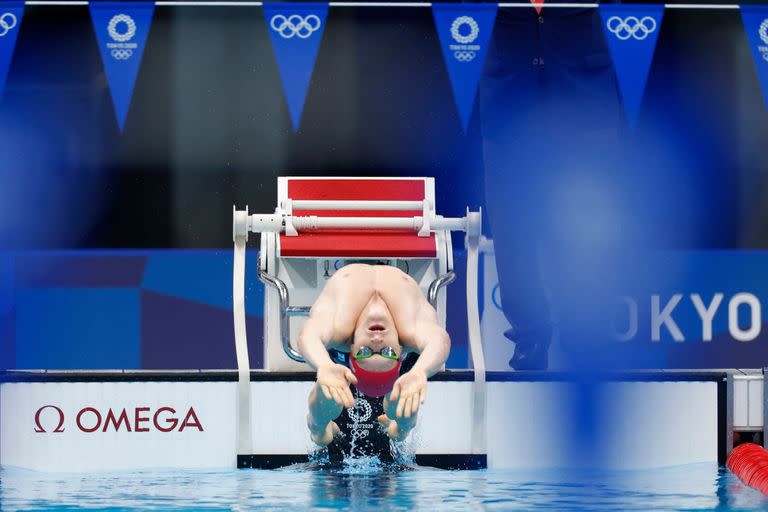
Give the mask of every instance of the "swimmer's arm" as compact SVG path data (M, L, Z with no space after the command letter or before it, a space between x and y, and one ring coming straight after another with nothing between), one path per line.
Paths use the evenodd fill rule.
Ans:
M305 323L298 340L299 350L309 365L315 370L334 364L327 351L334 348L348 351L346 341L351 337L354 330L354 325L359 315L349 309L349 289L355 285L354 276L347 272L342 271L336 273L329 279L320 295L312 306L308 319Z
M436 311L426 302L420 309L414 333L414 343L419 353L419 357L412 370L423 371L428 378L440 371L447 360L449 355L451 342L448 334L444 328L438 324Z
M333 302L321 295L312 307L309 318L305 323L299 335L298 342L298 348L307 363L316 370L323 366L330 366L333 362L328 353L328 349L331 348L334 328L333 321L335 310Z
M305 360L315 371L323 366L334 364L328 353L328 349L322 335L318 333L317 327L312 325L309 319L302 330L298 341L299 351Z
M355 404L349 385L358 382L349 368L333 362L327 351L333 344L332 340L336 337L334 322L335 300L329 300L321 294L310 312L310 317L305 323L298 340L299 350L307 363L317 371L317 385L327 401L334 401L338 406L351 407Z
M427 379L439 371L447 359L450 348L450 339L446 331L438 324L435 310L425 301L417 314L415 326L411 336L406 341L420 353L418 360L410 370L399 377L395 383L392 391L388 397L388 401L397 404L394 419L399 422L414 417L425 400L427 388Z

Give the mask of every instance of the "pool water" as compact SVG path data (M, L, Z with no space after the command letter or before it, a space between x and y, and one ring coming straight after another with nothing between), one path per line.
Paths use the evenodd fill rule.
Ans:
M251 510L257 508L261 510L416 510L606 510L768 510L768 497L744 485L731 473L712 464L699 464L644 471L511 470L445 471L425 468L397 471L370 462L328 470L308 470L302 466L275 471L249 470L158 470L135 472L76 474L41 473L13 468L0 468L0 510L73 510L82 508L120 510Z

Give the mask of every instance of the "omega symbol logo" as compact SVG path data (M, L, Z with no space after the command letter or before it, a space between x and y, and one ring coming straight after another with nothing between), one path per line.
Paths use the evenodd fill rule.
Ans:
M64 432L63 423L64 425L64 414L61 408L54 405L46 405L39 408L36 412L34 419L36 427L34 432L41 433L49 433L47 432L59 433ZM58 415L57 421L47 422L50 426L56 425L53 430L48 430L43 426L41 417L43 411L50 408ZM52 414L46 414L46 417L50 418Z

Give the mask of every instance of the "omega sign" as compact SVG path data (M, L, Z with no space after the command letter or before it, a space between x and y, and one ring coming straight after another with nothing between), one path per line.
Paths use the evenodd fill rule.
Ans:
M76 412L73 425L67 418L63 410L58 406L49 404L41 407L36 411L34 419L36 433L63 433L68 426L85 433L110 432L145 432L156 431L166 433L175 431L180 432L191 429L203 432L204 428L192 406L184 413L168 406L153 410L149 407L139 407L115 410L111 408L105 411L92 407L85 407Z

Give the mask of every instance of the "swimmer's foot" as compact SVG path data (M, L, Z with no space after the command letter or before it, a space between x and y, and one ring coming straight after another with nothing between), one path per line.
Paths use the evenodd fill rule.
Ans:
M331 421L324 428L314 429L310 422L309 426L310 430L310 436L313 442L321 446L326 446L330 444L335 436L340 430L338 426L335 422Z
M309 413L307 417L307 425L310 431L311 439L317 444L321 446L326 446L332 442L334 436L339 432L339 428L333 420L341 414L342 406L337 404L335 400L326 398L319 385L317 385L312 388L309 399Z
M415 420L406 422L402 421L399 423L396 421L389 418L386 414L382 414L378 418L379 423L385 430L390 439L397 442L403 441L408 435L415 425Z
M378 421L386 431L389 437L393 440L397 442L403 441L414 427L416 425L417 415L413 415L408 418L404 417L397 418L396 414L397 406L397 402L390 402L388 394L383 401L384 414L378 417Z

